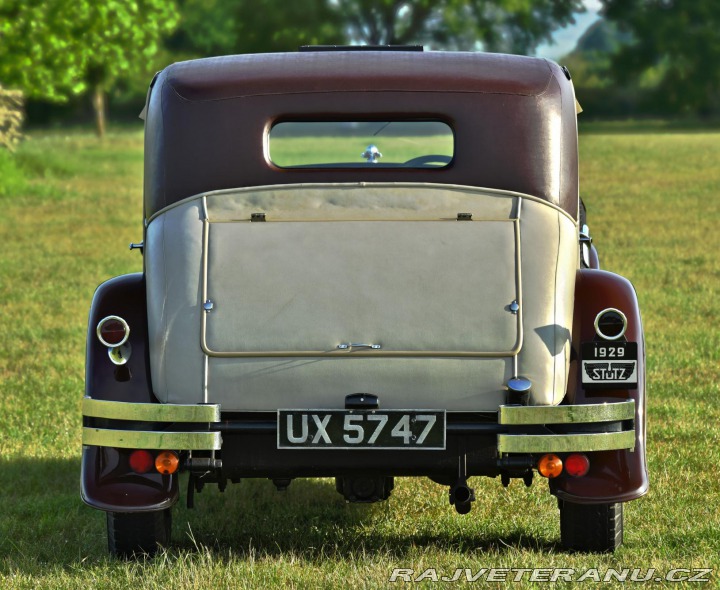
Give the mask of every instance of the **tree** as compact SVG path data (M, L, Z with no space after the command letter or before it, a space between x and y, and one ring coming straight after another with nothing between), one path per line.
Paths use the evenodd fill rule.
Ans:
M70 97L91 91L98 133L101 137L105 131L105 94L118 79L145 71L158 49L162 36L170 32L176 24L178 16L173 1L163 0L0 0L0 79L4 84L20 88L30 97L59 102L67 101Z
M605 17L616 22L621 30L631 34L633 41L623 46L612 60L612 68L620 83L631 83L643 76L650 74L658 78L654 93L656 101L678 113L693 112L702 115L717 114L720 110L720 2L709 2L705 0L603 0Z
M180 26L166 44L171 50L194 57L241 53L296 51L300 45L319 44L341 44L347 42L340 15L327 0L179 0L179 7L182 15Z
M180 26L168 45L172 50L198 55L263 52L294 50L302 44L427 44L436 49L478 49L531 54L539 43L550 39L554 29L574 21L572 15L584 10L582 0L292 0L179 0L182 19Z
M532 53L540 42L551 40L552 31L573 21L573 14L584 11L582 0L336 0L338 9L350 28L351 39L372 44L428 44L436 48L459 49L473 49L480 48L490 51L504 51L516 53Z

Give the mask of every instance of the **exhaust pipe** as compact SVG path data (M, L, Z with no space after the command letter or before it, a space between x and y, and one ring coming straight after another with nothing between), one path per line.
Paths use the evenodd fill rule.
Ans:
M475 494L474 489L469 487L465 478L459 478L457 482L450 488L449 495L450 504L454 505L456 510L460 514L466 514L470 512L471 507L471 503L475 501Z

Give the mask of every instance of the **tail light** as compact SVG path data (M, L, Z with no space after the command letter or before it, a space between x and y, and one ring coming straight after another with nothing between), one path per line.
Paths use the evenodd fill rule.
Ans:
M600 312L596 317L594 324L597 335L606 340L616 340L622 337L625 333L627 326L627 318L619 309L609 308Z
M98 323L96 330L97 337L103 345L109 348L121 347L128 339L130 334L130 329L128 323L122 318L118 316L107 316Z
M148 473L152 468L154 464L154 460L152 454L146 450L135 450L130 454L129 461L131 469L136 473L141 474Z
M164 475L169 475L175 473L179 466L179 459L177 453L170 451L163 451L155 458L155 467L158 472Z
M554 478L560 475L563 469L563 462L561 458L554 454L545 454L540 459L538 463L538 471L543 477L550 478Z
M583 477L588 473L590 465L588 457L585 454L575 453L568 456L565 460L564 464L566 472L573 477Z

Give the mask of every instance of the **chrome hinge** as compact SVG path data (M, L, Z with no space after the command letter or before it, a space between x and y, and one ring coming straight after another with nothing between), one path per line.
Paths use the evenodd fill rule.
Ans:
M580 230L579 235L579 240L582 259L584 267L589 268L590 266L590 249L593 241L588 226L584 224Z

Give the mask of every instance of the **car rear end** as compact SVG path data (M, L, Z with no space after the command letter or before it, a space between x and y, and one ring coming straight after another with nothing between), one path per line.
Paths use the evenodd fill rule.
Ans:
M157 76L149 96L146 126L144 273L114 280L98 289L91 312L83 455L83 498L108 513L110 549L117 554L151 550L165 540L170 507L178 499L178 472L189 472L189 498L206 483L225 484L248 477L270 478L282 490L296 477L336 477L338 491L350 502L386 500L397 476L426 476L448 487L450 503L465 514L475 499L469 476L520 478L530 485L536 472L551 479L551 491L560 499L566 545L582 549L577 523L616 524L589 548L607 550L617 546L617 505L645 493L643 342L637 302L628 281L604 271L581 267L578 225L577 150L574 94L566 72L546 60L477 54L343 51L221 58L176 64ZM330 124L358 161L329 161L309 142L298 160L276 161L273 131L282 123ZM427 121L450 129L450 154L434 154L432 142L410 157L393 156L392 129ZM357 134L358 124L376 128L372 146ZM91 332L103 322L111 342ZM423 142L411 133L405 142Z

